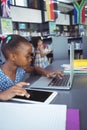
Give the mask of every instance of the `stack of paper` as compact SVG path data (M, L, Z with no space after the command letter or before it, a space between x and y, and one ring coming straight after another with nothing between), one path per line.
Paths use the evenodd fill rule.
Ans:
M75 63L74 68L74 73L81 73L85 74L83 73L87 74L87 66L80 66L79 64L77 67ZM70 73L70 64L63 64L62 67L64 67L64 72L66 73Z

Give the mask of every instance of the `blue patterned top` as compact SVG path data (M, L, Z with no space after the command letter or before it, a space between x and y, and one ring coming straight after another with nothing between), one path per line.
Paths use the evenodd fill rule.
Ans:
M4 73L2 69L0 69L0 91L3 91L18 83L19 82L21 82L23 77L25 73L25 70L20 67L19 67L16 72L16 77L14 81L11 79L9 78L11 77L9 77Z

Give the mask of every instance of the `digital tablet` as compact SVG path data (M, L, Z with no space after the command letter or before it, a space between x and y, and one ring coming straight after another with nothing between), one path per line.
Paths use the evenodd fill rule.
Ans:
M22 102L26 102L29 103L27 102L32 103L44 103L49 104L54 98L57 94L57 92L55 91L47 91L43 90L29 89L30 90L26 89L27 91L30 95L29 99L28 97L27 99L24 95L23 97L21 96L16 96L11 100L14 100Z

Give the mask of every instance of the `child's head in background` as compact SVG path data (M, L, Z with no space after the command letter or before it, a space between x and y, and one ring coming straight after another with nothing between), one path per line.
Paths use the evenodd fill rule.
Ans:
M34 47L36 49L42 46L43 46L43 41L40 36L36 36L38 37L32 37L32 44Z
M13 35L9 35L3 40L1 48L3 54L6 60L7 63L7 61L10 62L10 63L15 65L17 66L21 66L19 67L29 65L31 61L31 57L32 47L28 40L23 37L19 35L11 34Z

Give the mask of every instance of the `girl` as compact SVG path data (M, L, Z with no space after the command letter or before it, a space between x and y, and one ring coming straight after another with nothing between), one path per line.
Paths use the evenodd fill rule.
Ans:
M47 55L51 52L48 52L46 53L43 47L43 42L41 38L42 37L32 37L32 43L35 49L34 52L34 59L35 57L34 62L34 66L40 67L43 68L47 67L49 64L49 60L48 62Z
M30 95L27 92L23 87L25 85L29 85L29 83L23 82L21 82L23 77L25 73L26 72L31 73L33 71L46 76L49 77L55 74L58 74L61 79L61 71L55 70L57 71L50 71L43 69L39 67L34 67L30 66L31 62L31 59L32 47L28 40L21 36L12 34L14 35L9 35L3 40L1 48L3 54L5 58L5 62L2 66L1 64L0 73L0 100L6 100L10 99L15 96L18 95L22 96L26 96L28 99Z

